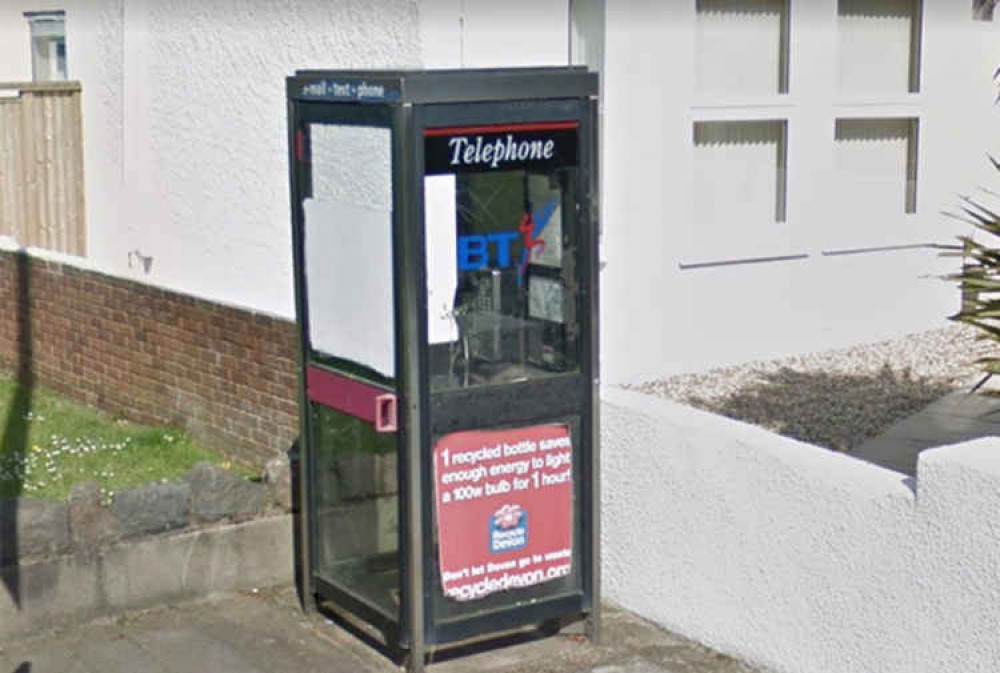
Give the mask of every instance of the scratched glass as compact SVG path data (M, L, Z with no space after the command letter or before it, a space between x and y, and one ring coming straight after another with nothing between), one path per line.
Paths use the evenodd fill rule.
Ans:
M304 228L303 237L309 355L315 361L365 380L391 386L395 378L393 291L391 134L388 128L310 124L308 136L309 191L303 200Z
M577 317L577 278L578 230L575 207L577 174L574 131L562 133L561 144L548 143L544 134L535 133L538 162L529 154L516 155L518 136L517 132L487 134L483 142L474 134L446 137L436 151L429 146L425 196L428 262L428 332L431 391L438 391L475 386L509 384L578 371L580 345ZM558 154L571 140L572 156ZM512 167L496 159L515 155Z
M391 134L388 128L321 124L306 125L303 140L308 171L303 182L303 244L308 363L393 389L395 377L392 272L392 211ZM398 619L400 591L397 520L399 507L396 462L396 434L376 433L370 421L310 401L311 463L312 571L315 578L346 592L390 621Z

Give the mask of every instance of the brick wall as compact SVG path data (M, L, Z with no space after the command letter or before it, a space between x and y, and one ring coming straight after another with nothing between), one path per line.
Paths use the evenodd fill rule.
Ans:
M193 437L236 458L258 464L288 449L297 435L296 327L293 323L51 261L40 260L20 253L0 251L0 368L82 402L142 423L165 424L185 428Z

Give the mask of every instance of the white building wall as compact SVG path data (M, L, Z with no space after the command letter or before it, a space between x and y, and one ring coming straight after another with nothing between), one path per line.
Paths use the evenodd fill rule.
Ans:
M487 0L380 0L376 4L364 0L310 1L292 5L276 0L199 2L192 0L82 0L64 5L54 1L0 0L0 80L31 80L29 37L23 11L66 9L69 75L82 81L87 192L88 263L106 271L208 298L288 317L294 316L291 270L284 77L301 68L471 67L566 64L568 56L569 17L566 0L517 1L499 6Z
M82 0L69 7L50 0L0 0L0 78L18 80L31 78L25 11L66 8L69 76L83 81L89 262L104 270L206 297L290 317L292 308L283 78L300 67L474 67L565 64L575 39L574 60L603 70L603 378L625 381L884 338L938 326L956 305L956 290L934 277L951 267L933 250L917 248L849 255L829 254L859 249L947 242L957 228L939 215L962 193L993 180L983 154L997 145L998 113L991 76L1000 55L997 23L972 21L969 3L924 0L920 93L907 93L908 1L879 0L869 18L854 0L792 1L785 32L778 0L701 0L633 0L522 0L501 4L483 0L344 0L304 3L164 0ZM904 213L907 138L835 139L836 119L919 119L916 213ZM778 94L782 34L788 34L788 94ZM695 143L695 123L721 136ZM777 204L784 179L784 218Z
M972 20L971 3L924 0L920 92L908 93L911 3L888 0L862 4L851 0L791 1L788 22L788 94L778 93L781 3L744 0L704 0L698 12L695 0L608 2L605 71L604 255L609 263L602 274L602 356L605 381L635 381L672 373L882 339L939 326L957 307L957 290L935 277L953 267L933 249L917 248L844 255L851 250L951 242L960 227L940 215L955 204L957 195L997 182L984 154L1000 146L992 74L1000 60L1000 24ZM905 213L908 138L859 122L846 123L847 138L835 139L837 119L919 119L916 213ZM787 123L786 218L775 218L776 182L782 174L773 143L761 137L760 122ZM733 122L712 141L693 137L696 122Z
M377 9L359 0L302 3L292 9L285 2L196 2L185 0L146 2L127 0L126 31L136 33L126 44L126 84L135 93L126 98L126 175L136 177L126 196L131 217L120 225L121 237L100 234L105 247L94 251L125 272L131 253L153 258L148 280L198 295L292 317L286 110L283 79L297 68L413 67L420 63L416 5L406 0L384 0Z
M566 65L568 61L569 11L567 0L511 0L501 3L490 0L422 0L419 4L422 61L426 68L474 68Z
M602 394L602 574L605 597L670 629L776 673L922 673L1000 670L1000 538L996 526L1000 511L1000 445L994 436L921 453L916 480L853 458L769 433L765 430L649 396L606 388Z

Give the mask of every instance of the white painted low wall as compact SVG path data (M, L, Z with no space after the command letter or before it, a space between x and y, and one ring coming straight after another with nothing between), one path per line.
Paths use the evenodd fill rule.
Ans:
M672 630L774 671L793 673L890 673L1000 671L1000 438L987 438L922 453L915 482L900 474L740 423L654 397L608 388L602 394L603 573L605 597Z

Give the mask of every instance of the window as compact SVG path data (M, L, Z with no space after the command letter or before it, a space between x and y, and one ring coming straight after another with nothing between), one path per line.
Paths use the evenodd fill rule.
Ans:
M578 179L576 122L558 122L549 124L478 127L473 136L468 128L436 128L425 131L425 212L428 265L428 337L432 392L481 385L497 385L579 371L580 327L577 313L579 232L574 208ZM493 153L478 165L471 161L458 165L450 158L479 141Z
M59 11L33 12L24 13L30 27L33 75L34 81L67 80L67 67L65 33L65 11Z

